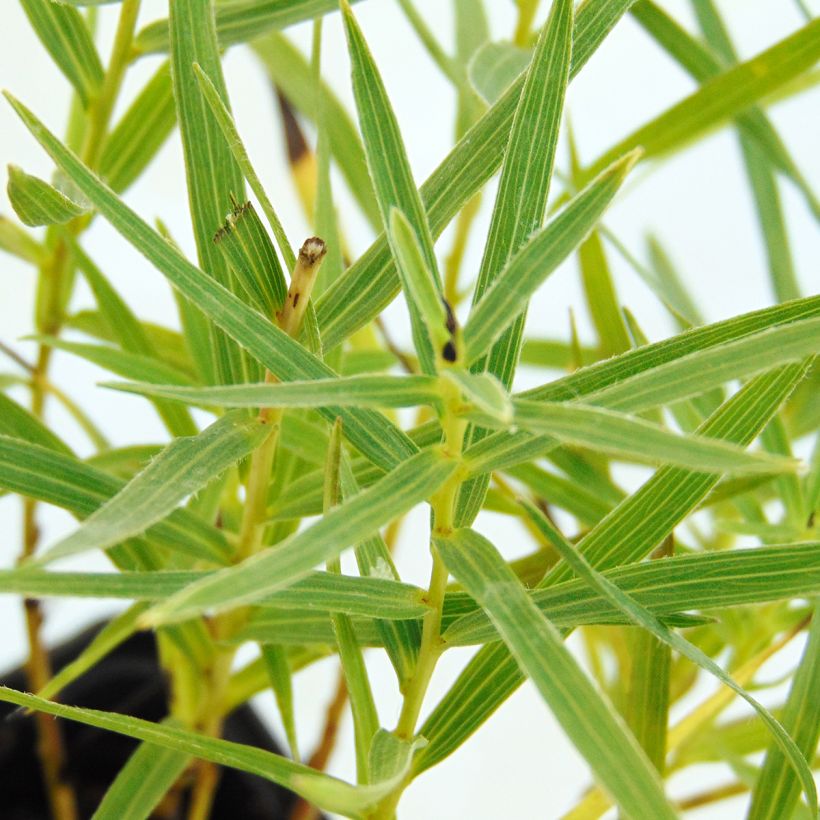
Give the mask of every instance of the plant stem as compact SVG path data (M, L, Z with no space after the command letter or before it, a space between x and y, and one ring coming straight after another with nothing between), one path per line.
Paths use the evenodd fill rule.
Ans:
M424 616L419 654L414 673L404 693L403 704L394 734L400 739L408 741L413 738L428 686L443 648L440 632L444 600L448 577L448 572L436 549L435 544L431 542L432 567L426 600L430 610ZM441 380L444 409L442 420L444 439L443 450L446 455L457 459L461 455L466 424L455 412L461 400L460 392L454 384ZM430 500L433 510L433 535L445 535L453 531L455 504L462 478L457 471ZM378 806L372 816L373 820L388 820L393 817L402 794L412 778L411 772Z
M267 517L267 497L277 446L282 414L281 408L261 408L259 418L270 425L270 432L266 439L253 453L246 487L247 491L235 559L239 563L261 549ZM291 276L291 282L285 302L276 319L280 327L293 338L298 338L313 286L326 251L324 241L312 236L303 244ZM236 648L218 649L210 667L206 672L209 676L207 689L209 694L200 713L200 728L206 735L219 736L226 711L226 697ZM218 783L218 770L213 763L205 763L198 768L193 788L191 805L188 816L189 820L207 820ZM242 607L215 618L212 624L216 639L227 637L243 624L247 617L248 608ZM265 375L267 383L277 381L268 370Z

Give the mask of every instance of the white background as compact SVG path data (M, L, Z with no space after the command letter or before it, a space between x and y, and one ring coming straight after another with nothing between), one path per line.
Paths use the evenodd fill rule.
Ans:
M708 322L765 306L772 300L761 241L734 134L724 129L649 172L642 171L607 215L606 222L638 257L645 258L645 236L655 232L669 249ZM572 806L588 782L588 772L532 688L525 684L460 751L412 785L402 801L401 817L430 820L557 817ZM618 139L693 90L693 82L627 16L571 85L567 104L583 160L589 162ZM425 179L449 149L452 140L454 96L391 0L369 0L355 8L393 101L418 183ZM262 71L249 51L234 47L225 58L225 71L235 116L253 160L295 245L310 232L297 204L285 163L278 113ZM55 132L62 133L67 111L68 86L40 47L17 3L5 0L0 31L0 83L26 103ZM53 362L60 384L92 412L115 445L163 441L163 428L141 399L109 393L94 386L106 374L69 356L58 354ZM83 242L140 316L168 324L176 322L173 303L165 280L99 219ZM145 218L162 217L188 254L194 255L177 133L125 198ZM802 23L796 5L786 0L727 0L721 4L741 56L746 59L792 32ZM538 294L529 315L529 332L541 336L566 336L568 309L573 307L584 339L592 339L573 262L558 270ZM818 91L773 106L770 114L801 169L816 188L820 182ZM33 271L5 254L0 257L0 338L31 358L33 345L18 338L32 331ZM798 193L786 182L781 189L798 274L804 295L817 290L820 236ZM302 747L310 750L320 728L335 675L335 664L325 661L297 677L297 704ZM620 300L629 306L653 341L673 331L653 295L614 253L610 253ZM54 168L8 107L0 104L0 157L47 179ZM399 544L398 561L407 580L426 584L428 564L424 539L426 512L410 515ZM325 77L353 111L344 41L338 15L327 18L323 51ZM48 603L47 638L57 640L112 609L111 604L55 601ZM17 664L25 653L19 602L0 596L0 616L4 625L0 664ZM400 703L391 671L384 659L372 652L369 659L384 725L393 726ZM0 499L2 564L13 565L20 533L19 502ZM337 183L342 222L354 254L365 249L373 237ZM450 3L418 0L417 6L448 50L453 39ZM428 708L445 692L470 654L459 649L444 657L430 687ZM512 525L483 516L481 526L511 557L525 551L526 542ZM514 27L514 7L508 0L487 0L494 38L509 37ZM721 772L703 769L671 782L675 796L724 780ZM494 189L492 185L464 266L470 276L477 270ZM129 73L117 116L157 65L157 58L145 58ZM349 778L353 773L351 729L346 723L331 771ZM91 451L81 432L56 408L48 416L81 455ZM41 510L46 545L68 529L72 519L58 510ZM690 814L699 818L730 818L742 815L743 798ZM398 301L387 310L387 321L398 339L409 340L404 308ZM116 10L101 8L99 36L101 54L108 55ZM688 26L693 24L688 3L669 0L662 5ZM163 0L144 0L141 24L166 13ZM302 25L290 31L304 49L310 45L310 27ZM256 699L274 727L278 724L268 695ZM80 287L73 307L91 306L90 294ZM623 474L630 487L644 478L643 470ZM102 558L82 560L82 567L103 569ZM449 232L436 245L441 257L449 250ZM519 386L532 384L536 374L521 372ZM566 149L562 143L557 163L566 168ZM698 697L712 689L708 682L698 689ZM2 214L12 213L3 193ZM776 677L776 664L764 671ZM800 646L786 652L792 660Z

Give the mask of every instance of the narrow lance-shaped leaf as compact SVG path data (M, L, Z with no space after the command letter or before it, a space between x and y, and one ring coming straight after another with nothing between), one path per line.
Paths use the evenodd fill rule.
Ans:
M435 362L442 358L455 359L458 355L452 338L455 332L455 323L443 300L442 292L425 260L423 251L412 227L403 213L393 207L390 212L388 235L408 305L412 304L411 321L415 315L420 321L413 321L413 335L415 347L420 358L432 351L433 359L424 369L428 372L434 372L436 368ZM453 346L451 351L448 344Z
M0 686L0 700L20 706L118 733L219 764L251 773L280 784L322 808L348 816L357 816L376 804L396 786L393 780L370 786L354 786L276 754L246 745L209 737L167 724L157 724L128 716L59 704Z
M230 275L224 258L212 241L215 230L221 223L233 197L244 198L243 178L201 94L193 67L196 61L215 84L223 98L227 96L216 42L212 3L208 0L171 0L169 8L171 47L171 72L185 163L189 205L199 260L201 268L230 290ZM211 339L211 365L209 382L234 383L246 380L239 351L222 329L211 325L207 328ZM201 318L188 315L187 324L200 322Z
M103 143L99 164L100 176L116 191L122 192L137 179L170 135L176 123L176 115L169 61L164 61L136 97Z
M278 644L266 644L260 647L261 654L284 728L291 755L294 760L299 761L300 755L296 728L291 671L287 659L286 647Z
M35 336L34 339L44 346L70 353L124 378L166 382L172 385L190 384L191 380L187 375L166 364L162 359L112 347L108 345L96 345L67 341L49 336Z
M384 226L391 238L391 211L394 207L401 212L419 244L424 264L434 287L440 292L441 287L430 228L421 198L415 184L396 118L377 68L348 3L342 0L342 10L352 68L352 81L367 160ZM435 372L435 354L425 329L423 307L428 306L428 300L418 306L412 291L408 296L414 342L417 346L422 369L431 374ZM391 248L394 258L398 259L399 249ZM417 268L414 264L406 273Z
M734 550L717 553L696 553L655 561L648 561L615 567L602 572L610 581L655 615L661 617L687 610L708 610L813 596L820 585L820 543L816 542ZM583 582L575 579L552 586L535 589L530 593L534 603L555 625L568 626L584 622L595 623L616 622L620 612L613 604ZM445 619L447 627L443 637L448 646L471 645L490 642L494 629L486 614L474 605L472 611L464 602L464 593L449 593L445 602Z
M570 75L574 13L574 0L555 0L541 32L525 78L512 123L489 229L475 289L469 325L489 289L499 278L511 259L543 223L550 187L566 91ZM465 337L468 353L466 360L474 372L487 371L498 378L506 389L510 389L519 357L527 306L532 292L522 291L527 296L517 304L511 304L498 331L479 349ZM488 476L478 475L463 484L457 497L455 519L459 525L470 525L481 506L489 483ZM469 445L484 438L488 430L471 426L466 433L465 442ZM476 322L472 330L488 328L486 316Z
M368 537L383 524L404 513L431 495L457 468L457 463L443 458L437 451L422 451L404 462L370 487L331 511L310 527L291 536L276 549L259 554L234 567L196 583L157 606L145 620L152 625L181 620L206 609L223 609L258 600L275 591L289 586L307 574L318 563L341 553L345 548Z
M794 472L800 466L798 461L775 456L765 453L748 453L736 446L695 435L677 435L657 425L608 410L575 403L551 403L514 400L515 422L518 426L531 432L552 435L560 441L629 458L658 463L664 462L707 472Z
M770 159L765 146L760 144L741 127L738 135L748 178L755 202L759 225L764 241L769 264L769 271L775 296L780 301L798 298L800 293L793 264L775 172L776 166ZM720 54L727 64L732 65L739 61L731 40L719 13L713 3L708 1L695 3L694 8L707 43ZM747 117L752 116L758 128L768 134L771 128L762 113L757 118L754 111L747 113ZM816 207L817 203L811 193L809 202ZM802 179L797 172L796 180Z
M701 83L720 74L723 69L721 62L712 52L655 3L650 0L643 0L630 7L631 14L659 44L693 77ZM817 215L820 211L820 206L814 193L795 164L782 140L762 109L754 105L736 117L736 123L741 133L756 144L771 164L790 177L803 193L812 211Z
M125 481L67 454L26 442L0 435L0 487L33 498L67 509L81 519L90 515L119 493L126 485ZM151 542L172 552L183 552L219 565L225 563L231 551L223 534L185 509L177 509L167 518L154 525L145 535Z
M188 261L173 245L162 238L132 211L69 151L20 103L7 94L7 97L32 133L69 177L116 229L157 267L179 291L255 356L262 364L282 381L304 378L334 377L335 373L270 321L246 305ZM322 411L326 418L343 417L345 435L358 449L386 470L417 450L411 440L382 415L371 411L333 408Z
M24 224L31 226L53 225L67 222L76 217L86 213L88 209L73 201L48 183L37 177L28 174L17 166L9 165L7 191L9 199L17 215Z
M609 407L609 398L596 399L597 394L613 389L612 406L624 411L635 411L682 399L723 382L720 345L734 338L739 343L770 325L768 319L775 319L775 329L788 334L786 327L792 322L802 325L784 348L786 362L795 357L795 348L804 345L808 355L816 350L815 329L801 321L816 318L820 299L811 298L780 307L766 309L685 333L668 340L639 348L607 361L592 365L563 378L520 394L524 400L577 401ZM527 433L496 433L469 449L466 456L475 470L501 469L531 459L534 448L542 451L552 446L546 438L535 443ZM758 361L775 363L770 357L779 349L764 340ZM755 358L740 357L738 372L752 374L756 371ZM658 367L659 381L657 394L651 388L654 377L653 362ZM704 365L713 364L713 369L700 365L695 356L696 351L705 355ZM619 384L630 381L630 389L621 391ZM776 317L785 318L786 324L781 328ZM750 346L761 341L749 339ZM725 347L738 354L731 344ZM632 405L633 388L636 403ZM713 382L712 373L718 376Z
M103 81L103 69L88 27L78 10L50 0L21 0L21 4L39 38L59 68L76 90L86 109L99 91Z
M512 256L522 247L532 232L541 226L546 208L571 61L574 6L572 0L555 0L539 38L524 84L512 124L490 226L473 298L474 305L481 302L487 290L499 276ZM489 370L509 389L517 360L523 328L525 302L504 327L487 360L476 367Z
M121 820L126 817L130 820L144 820L149 817L190 763L190 756L184 752L166 748L158 748L153 744L143 742L129 758L107 790L91 820Z
M399 620L420 618L428 608L422 601L423 592L420 588L385 578L337 575L319 571L311 573L288 588L276 591L259 602L261 607L278 609L311 608L318 612L339 612L371 618L382 618ZM89 597L153 601L162 600L209 576L210 572L165 570L160 573L124 571L116 573L52 572L30 567L12 570L0 570L0 591L40 597Z
M392 772L388 774L371 771L368 758L370 746L379 728L379 720L362 651L357 642L351 620L346 614L334 613L332 617L333 629L349 697L354 726L354 740L358 783L366 783L392 776ZM343 497L341 479L343 443L341 432L341 422L337 420L332 427L328 449L324 490L323 511L325 515L340 503ZM328 572L339 575L341 571L340 556L336 555L327 561Z
M648 631L675 651L711 674L741 697L757 712L799 778L810 805L816 815L817 809L817 794L812 774L801 751L780 723L776 721L769 711L731 678L717 663L699 648L678 634L670 630L648 611L592 567L585 559L551 524L540 511L531 504L523 502L529 517L557 550L563 560L579 578L592 587L630 618L635 625Z
M227 5L216 7L216 23L219 42L222 47L256 38L270 28L284 28L338 10L339 0L246 0L237 0ZM144 54L166 51L169 47L168 20L158 20L151 23L140 32L135 42L135 49Z
M820 611L815 599L814 612L807 642L799 665L795 674L782 716L783 724L806 758L811 761L816 752L820 735L820 703L817 694L820 680ZM800 787L794 771L783 750L778 746L772 745L767 751L760 774L754 789L748 815L749 820L770 820L789 815L796 805Z
M223 417L197 436L176 439L112 499L88 518L78 530L60 541L37 560L41 563L92 549L105 549L133 535L137 535L166 516L189 495L205 486L208 482L254 450L271 431L256 419L250 419L241 410Z
M365 375L270 384L229 385L218 387L177 387L170 385L131 383L109 383L110 387L138 394L163 397L191 404L227 407L315 407L342 406L363 407L368 406L399 407L438 403L440 396L434 377L424 376Z
M287 267L291 272L296 264L296 258L288 241L283 227L251 163L232 116L218 89L199 64L194 63L193 69L201 92L222 134L226 145L260 203L270 225ZM281 305L287 290L278 260L271 248L271 253L265 252L265 257L271 254L274 258L268 262L273 266L270 272L271 280L270 284L274 291L273 300Z
M609 149L585 171L586 178L596 174L614 159L636 146L643 146L645 160L675 151L742 112L813 66L820 56L820 19L815 19L796 32L755 57L732 68L703 84L701 88Z
M536 290L569 254L580 244L597 222L614 197L631 169L640 157L640 151L636 150L616 162L570 201L562 212L545 227L528 240L488 287L474 308L464 330L467 362L473 362L486 352L515 320Z
M520 582L492 544L472 530L460 529L447 538L435 538L436 545L445 563L454 576L486 611L521 668L530 678L573 743L595 773L596 777L627 814L633 817L675 818L676 814L666 799L659 776L617 714L593 686L563 643L561 636L531 601Z
M24 440L42 447L52 449L65 454L71 455L70 448L29 411L0 391L0 434Z

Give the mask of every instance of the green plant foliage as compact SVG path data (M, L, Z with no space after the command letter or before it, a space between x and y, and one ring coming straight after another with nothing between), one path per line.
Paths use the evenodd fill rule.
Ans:
M742 794L752 820L816 817L820 726L820 447L817 406L820 295L805 295L791 221L796 207L817 221L818 199L769 108L783 98L798 110L817 78L820 19L789 23L755 55L736 48L733 31L740 5L722 18L714 0L692 0L692 25L650 0L519 0L507 8L515 27L500 32L485 0L454 0L451 45L412 0L398 0L396 30L416 38L452 93L454 146L419 186L395 88L372 48L370 0L170 0L167 19L138 19L140 0L20 0L43 51L66 79L68 121L62 139L9 91L6 100L55 167L44 181L9 163L7 192L14 214L0 217L0 251L33 268L38 286L28 359L0 332L0 492L24 501L22 552L0 572L0 593L24 600L31 695L0 687L0 701L140 741L92 815L99 820L153 817L170 799L191 805L191 820L207 820L217 779L207 761L280 783L320 810L359 820L403 819L402 795L429 767L444 765L527 679L589 770L591 783L567 817L668 818ZM736 131L773 304L713 322L650 220L639 252L601 220L655 166L723 128ZM693 81L690 91L661 105L650 119L618 134L599 119L609 150L582 161L585 134L566 123L570 84L628 14ZM58 703L61 692L140 630L154 630L169 693L166 716L157 722ZM294 235L289 185L267 179L231 110L223 59L227 47L249 50L281 99L287 156L312 238ZM121 194L143 177L176 128L195 259ZM44 663L41 598L115 601L120 608L82 653L54 674ZM141 265L173 288L179 322L149 320L119 288L119 262L92 247L102 221L144 257ZM133 404L158 415L164 432L146 441L117 441L92 397L74 397L69 356L100 369L106 407ZM228 713L264 690L280 716L290 757L222 739ZM306 748L299 670L322 659L336 667L339 686L318 751ZM577 276L595 336L588 340L573 304L567 326L524 331L530 304L560 276ZM44 781L58 820L75 820L72 792L52 776L63 752L62 722L36 724ZM348 50L351 106L321 64L322 38L331 26ZM769 699L762 664L791 640L806 635L804 648L783 663L783 696ZM344 712L350 713L350 783L324 770ZM410 583L391 553L403 523L402 548L430 560L430 583ZM430 682L459 646L473 653L434 703ZM622 304L617 260L648 285L645 305ZM720 765L726 779L718 789L689 792L691 767ZM41 507L63 508L72 522L48 540L40 538ZM410 319L410 337L399 338L385 309L399 296ZM656 342L644 333L652 300L671 334ZM114 22L110 58L95 46L97 16ZM486 511L511 525L494 544L484 535ZM389 694L370 657L382 654L395 674ZM287 28L310 20L314 27L310 50ZM368 240L346 242L350 224L366 225ZM649 465L638 487L623 462ZM750 717L726 720L722 712L739 701ZM250 643L255 659L238 669L236 654ZM587 654L583 665L567 639L574 631ZM753 272L726 270L743 287ZM556 813L540 803L527 816Z

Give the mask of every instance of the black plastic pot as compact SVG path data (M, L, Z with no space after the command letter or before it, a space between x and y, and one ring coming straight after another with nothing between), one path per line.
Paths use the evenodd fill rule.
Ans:
M59 698L64 703L126 714L152 721L162 720L167 710L167 694L165 680L157 662L154 638L150 633L138 633L121 645L93 669L65 689ZM6 718L14 709L8 704L0 702L0 816L5 820L50 820L36 749L36 727L31 717ZM81 818L91 817L114 778L138 744L127 737L69 721L60 721L68 758L65 777L75 789ZM223 767L211 814L212 820L276 820L288 818L296 797L290 792L265 779ZM222 737L282 754L276 742L249 706L243 706L228 716ZM99 629L98 625L54 649L51 656L54 670L58 670L75 658L88 644ZM28 689L23 671L18 669L0 676L0 684L22 690ZM175 813L162 816L168 820L185 817L185 799Z

